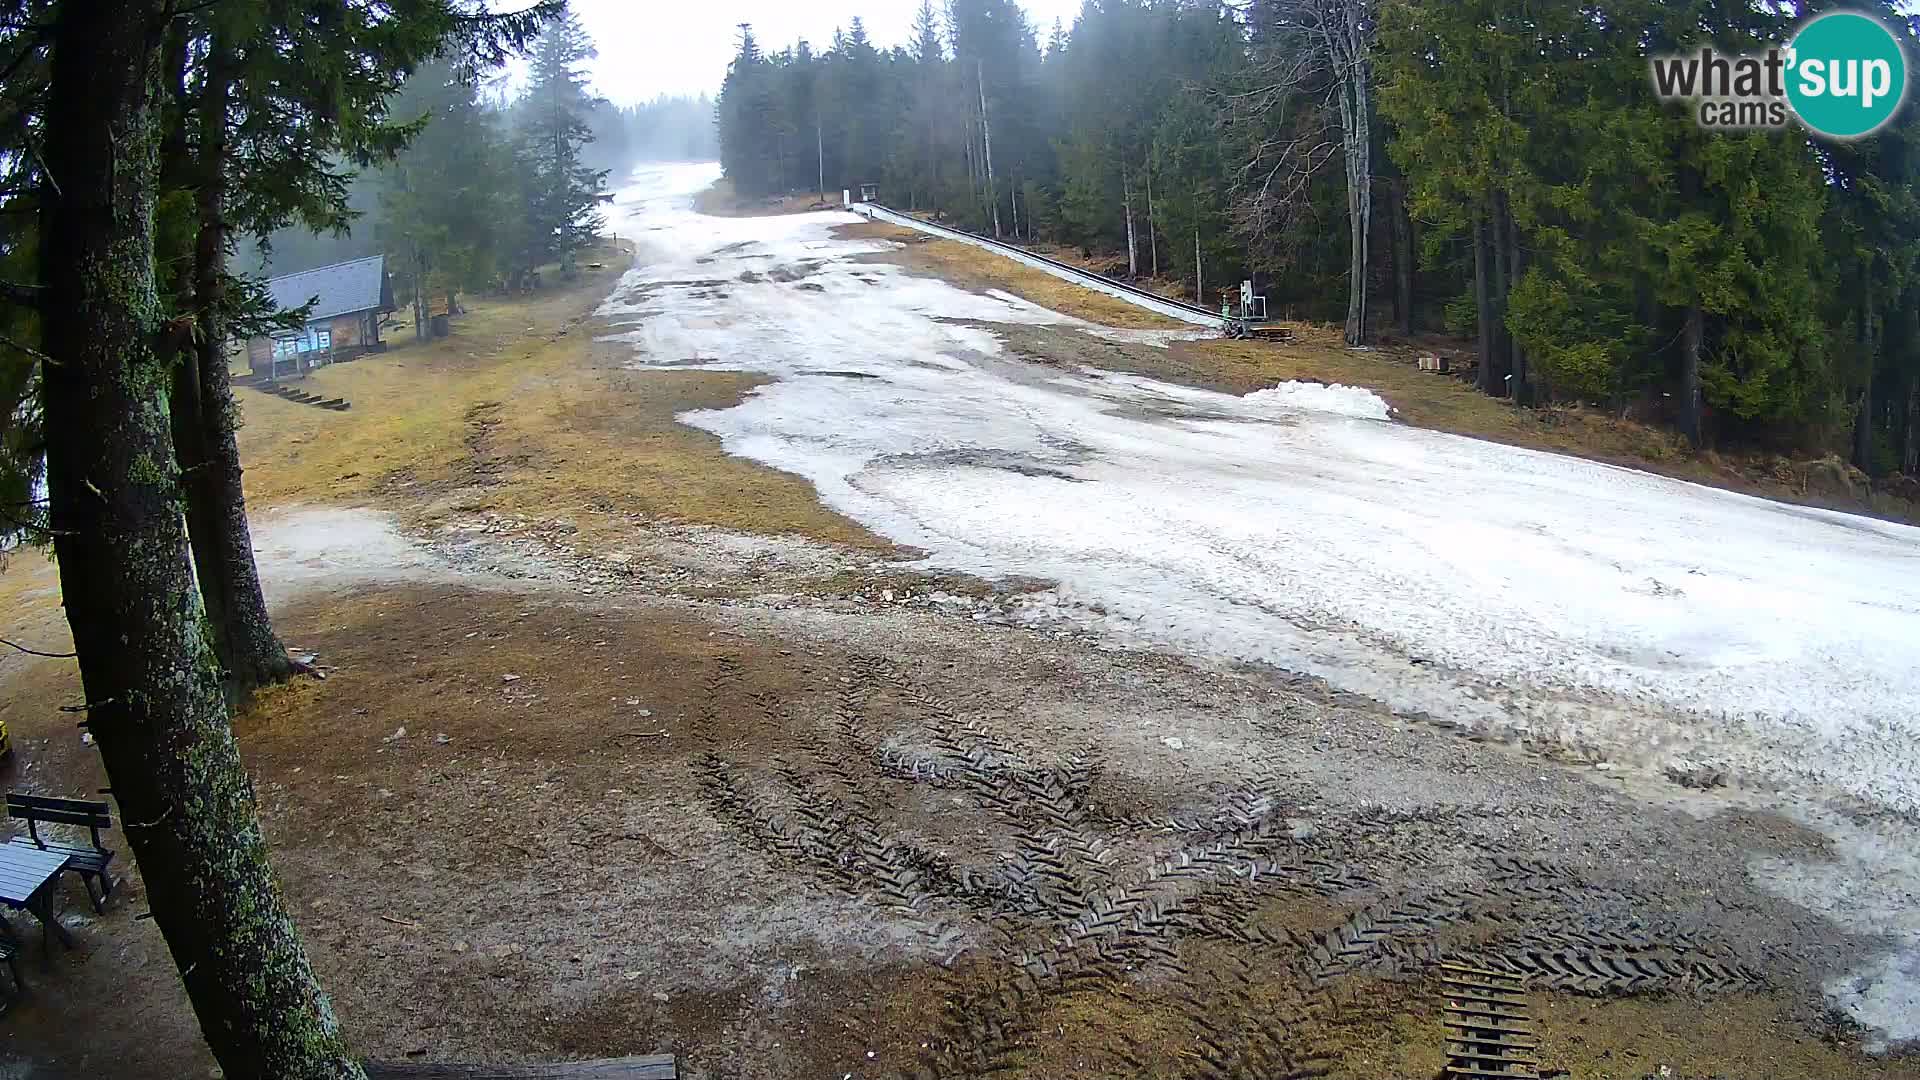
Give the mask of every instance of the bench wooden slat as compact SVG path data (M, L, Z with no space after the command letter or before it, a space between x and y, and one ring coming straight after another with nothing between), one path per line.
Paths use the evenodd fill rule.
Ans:
M66 824L87 827L110 827L110 823L103 823L99 815L52 810L42 810L37 809L29 811L14 811L10 816L24 820L30 819L40 823Z
M108 849L97 848L87 843L72 843L48 839L35 841L32 837L16 835L9 842L15 844L36 846L42 850L60 851L72 854L108 854Z
M65 799L9 793L7 797L8 813L13 818L37 822L75 825L92 828L112 828L110 806L104 802Z
M677 1064L673 1055L649 1055L554 1064L500 1065L366 1062L364 1067L369 1080L678 1080Z
M63 807L79 805L104 810L109 809L109 804L99 800L86 800L57 796L38 795L26 792L12 791L7 794L8 801L25 805L52 807Z
M39 849L65 855L67 860L66 866L71 869L84 869L90 871L104 869L112 860L114 852L90 847L58 844L46 844ZM23 838L17 838L13 843L31 847L31 841Z
M0 895L12 901L25 901L31 893L46 882L44 876L31 876L21 873L10 873L0 878Z
M38 875L49 864L48 860L37 856L56 855L61 853L46 852L24 839L18 842L0 846L0 877L32 877Z
M111 808L109 803L102 801L72 799L15 792L10 792L7 796L7 801L10 807L15 805L42 809L85 810L103 814L109 813Z
M19 837L4 845L0 845L0 850L7 848L22 848L47 852L60 855L64 858L66 868L91 873L102 871L111 863L115 853L109 850L53 844L43 846L35 845L29 838ZM4 880L16 873L7 865L0 863L0 880Z
M79 874L96 911L103 911L116 883L108 870L115 853L102 843L100 831L114 827L109 804L102 801L66 799L9 792L6 798L9 816L29 822L28 836L14 836L10 842L0 846L0 865L9 862L9 852L31 849L62 859L60 870ZM37 826L43 823L79 826L90 830L90 844L68 843L41 835ZM0 876L9 904L30 882Z
M44 887L64 870L65 858L59 853L42 851L29 843L0 845L0 900L11 906L19 906L27 902L35 892Z

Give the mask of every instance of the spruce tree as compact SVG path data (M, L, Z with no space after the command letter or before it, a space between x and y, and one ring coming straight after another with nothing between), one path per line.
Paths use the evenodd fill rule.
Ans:
M522 145L527 168L526 209L531 231L526 259L528 266L555 259L561 263L563 276L573 275L577 253L596 238L604 222L600 209L608 170L590 167L583 159L583 148L594 139L591 124L592 101L581 66L597 52L577 18L569 10L553 21L534 42L529 90L520 104Z
M410 0L385 12L350 6L314 13L298 0L270 0L254 5L215 5L169 21L162 57L163 82L171 99L162 114L161 185L163 218L178 225L162 232L184 251L169 251L169 264L183 268L167 285L180 318L166 346L178 356L170 404L198 585L230 694L242 698L256 687L285 679L297 669L273 630L253 557L236 435L237 413L226 370L228 342L263 329L264 299L257 288L235 280L228 267L237 233L263 237L291 221L318 229L344 229L351 220L344 163L371 164L391 157L417 129L391 120L390 99L413 66L444 49L467 65L495 65L553 10L544 4L507 16L488 16L458 0Z
M45 542L45 503L38 493L44 478L44 428L39 389L42 366L39 342L39 290L36 285L37 222L34 212L40 177L34 139L48 75L46 39L40 29L50 21L51 0L6 0L0 3L0 116L0 558L10 544Z
M514 238L500 223L513 219L518 178L511 174L512 155L496 116L480 102L475 81L446 58L434 58L412 75L393 101L396 118L418 120L422 128L390 165L379 171L380 205L374 231L395 261L415 300L417 333L425 334L422 298L430 292L451 289L480 289L497 280Z

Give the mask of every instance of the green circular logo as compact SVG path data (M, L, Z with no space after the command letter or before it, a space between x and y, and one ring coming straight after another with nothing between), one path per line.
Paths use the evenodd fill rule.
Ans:
M1905 99L1908 63L1898 41L1888 27L1869 15L1852 12L1836 12L1817 17L1804 25L1788 46L1787 98L1796 115L1815 133L1843 139L1868 135L1890 120Z

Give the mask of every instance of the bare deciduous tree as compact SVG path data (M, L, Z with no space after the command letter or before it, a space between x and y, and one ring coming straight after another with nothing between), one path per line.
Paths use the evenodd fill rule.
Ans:
M1371 214L1372 81L1370 58L1375 26L1372 0L1252 0L1245 9L1255 49L1248 85L1228 95L1230 123L1248 134L1244 162L1235 181L1233 212L1235 227L1257 250L1280 256L1314 222L1310 191L1321 170L1338 155L1344 167L1350 249L1349 298L1345 335L1348 344L1364 344L1368 328L1368 250Z

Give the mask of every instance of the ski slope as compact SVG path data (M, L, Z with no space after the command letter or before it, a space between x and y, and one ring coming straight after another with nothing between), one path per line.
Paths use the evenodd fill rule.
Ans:
M1920 529L1749 497L1615 467L1403 426L1365 389L1290 384L1236 397L1103 370L1041 366L1007 354L990 325L1033 323L1108 334L1009 295L972 293L862 258L890 245L832 237L849 213L724 220L694 214L688 197L718 174L711 164L645 169L615 203L615 231L639 242L640 258L603 310L638 366L702 366L764 373L773 379L734 408L688 413L681 419L720 437L727 451L808 478L829 506L893 541L924 550L930 568L1050 579L1057 587L1019 602L1020 619L1095 630L1115 642L1305 671L1405 711L1630 767L1718 772L1744 791L1788 795L1796 806L1851 804L1920 812ZM1900 962L1846 1003L1899 1038ZM1896 836L1878 850L1879 865L1912 872L1914 846ZM1908 915L1885 928L1920 938L1920 916Z

